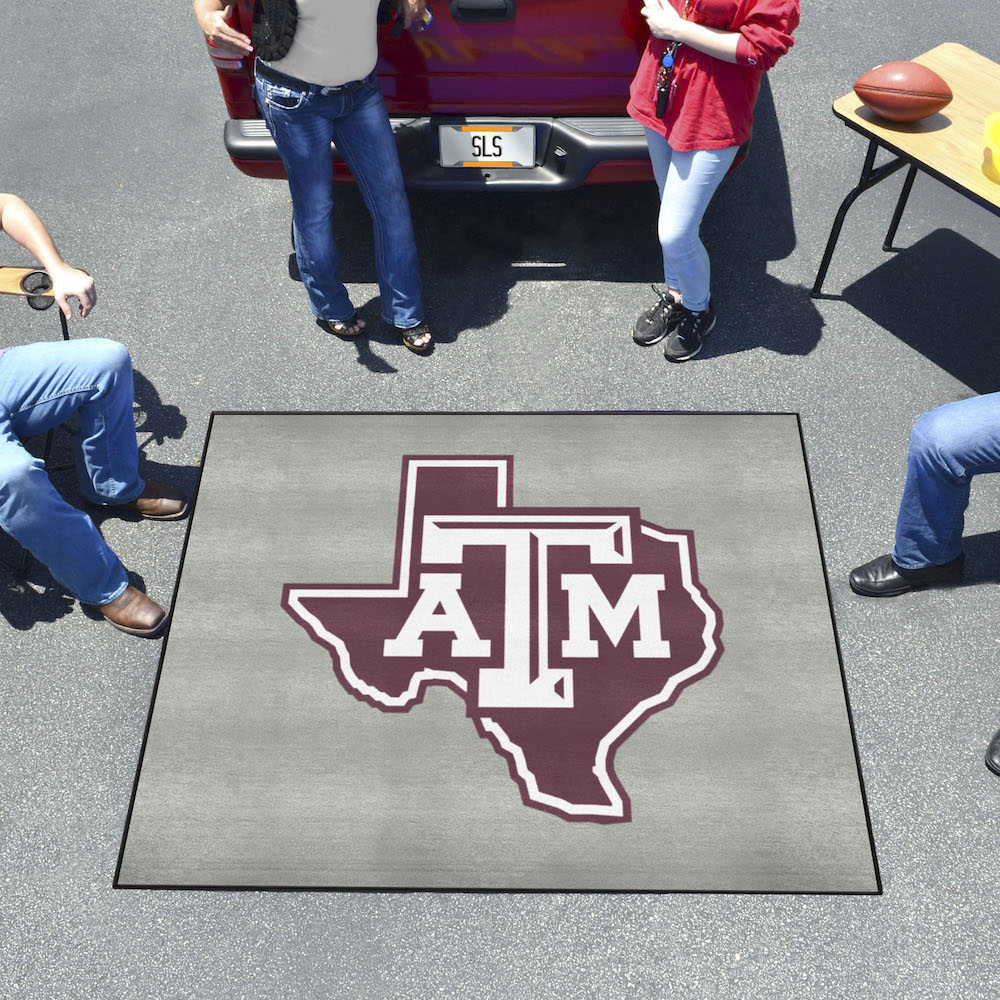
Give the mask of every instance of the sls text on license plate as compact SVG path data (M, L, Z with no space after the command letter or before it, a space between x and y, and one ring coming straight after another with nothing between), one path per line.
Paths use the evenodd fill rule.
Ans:
M534 165L534 125L440 125L439 132L441 165L445 167L530 167Z

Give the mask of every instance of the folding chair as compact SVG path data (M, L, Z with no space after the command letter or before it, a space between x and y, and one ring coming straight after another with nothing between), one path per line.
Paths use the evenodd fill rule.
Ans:
M0 266L0 295L15 295L23 297L31 309L43 311L51 307L55 302L51 277L46 271L40 269ZM21 548L21 557L15 562L0 557L0 562L19 575L25 575L30 567L31 555L26 549ZM48 463L52 450L55 429L50 429L46 434L41 458L50 473L64 470L71 467L67 465L48 468ZM68 325L61 308L56 310L61 326L62 340L70 341Z

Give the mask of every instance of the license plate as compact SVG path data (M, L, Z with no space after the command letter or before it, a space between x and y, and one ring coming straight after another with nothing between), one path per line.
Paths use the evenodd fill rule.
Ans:
M535 154L534 125L443 125L439 127L440 161L443 167L486 167L497 168L534 167Z

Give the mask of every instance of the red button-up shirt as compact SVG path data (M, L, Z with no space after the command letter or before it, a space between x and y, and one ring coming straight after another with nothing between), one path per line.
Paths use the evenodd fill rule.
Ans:
M750 136L753 109L762 76L793 44L792 33L800 20L800 0L689 0L687 19L710 27L740 33L736 51L737 63L729 63L682 44L678 47L670 85L671 89L664 118L656 118L656 78L667 41L650 37L631 86L627 113L635 120L665 136L674 150L719 149L741 144ZM684 13L685 0L668 0L679 13Z

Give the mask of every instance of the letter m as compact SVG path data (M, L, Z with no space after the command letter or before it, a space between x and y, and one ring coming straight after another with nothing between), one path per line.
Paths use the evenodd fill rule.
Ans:
M633 642L633 655L638 658L666 658L670 656L670 643L662 638L658 594L665 589L665 579L663 574L636 574L632 576L616 604L612 605L592 574L562 574L561 585L568 595L569 615L569 638L562 640L562 656L569 658L596 658L598 654L598 642L591 637L591 614L616 647L630 622L638 614L639 638Z

